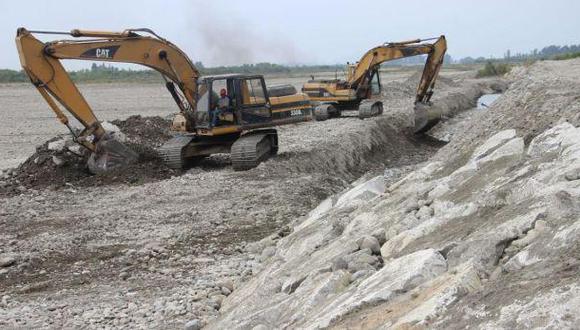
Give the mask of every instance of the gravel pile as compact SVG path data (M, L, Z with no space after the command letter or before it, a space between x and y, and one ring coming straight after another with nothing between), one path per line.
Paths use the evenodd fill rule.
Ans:
M120 184L139 184L168 178L179 174L177 171L167 168L157 156L155 149L161 145L171 137L169 130L170 121L159 117L150 117L132 116L125 120L116 120L106 126L121 132L125 144L139 154L139 161L125 169L101 175L94 175L89 172L86 165L89 155L88 150L73 142L72 137L68 135L59 136L49 140L37 147L36 152L17 168L8 170L2 173L0 184L0 196L10 196L21 193L28 189L33 189L37 190L47 188L55 190L69 187Z

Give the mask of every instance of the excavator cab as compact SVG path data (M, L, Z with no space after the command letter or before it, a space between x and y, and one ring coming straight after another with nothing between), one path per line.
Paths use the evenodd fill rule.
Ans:
M270 103L266 87L263 76L255 75L245 75L233 74L231 75L224 75L204 77L200 79L197 101L196 122L196 128L201 129L208 132L215 128L221 130L235 127L238 129L250 129L272 123L272 115ZM222 89L226 90L227 97L229 98L229 106L218 113L219 94ZM214 115L218 115L218 120L214 121L216 125L212 125L212 119Z

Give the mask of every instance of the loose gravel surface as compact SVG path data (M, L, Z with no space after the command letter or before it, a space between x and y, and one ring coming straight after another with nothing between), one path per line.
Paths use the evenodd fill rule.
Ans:
M77 327L178 328L191 319L210 321L218 315L222 300L259 268L260 258L250 252L252 243L274 233L281 238L289 233L288 222L306 214L324 198L345 188L363 174L381 172L386 168L409 170L435 153L442 144L436 139L410 137L402 126L411 119L414 79L387 82L386 86L407 86L398 90L387 89L385 96L386 110L384 116L363 120L353 117L279 127L281 146L278 156L249 171L237 173L230 168L228 155L216 155L203 164L182 173L163 172L161 177L134 181L116 178L103 182L91 176L81 178L60 176L58 187L44 184L41 177L30 181L20 180L19 192L0 190L0 262L0 327L65 328ZM140 87L131 86L123 103L125 115L142 114L141 118L133 117L116 123L132 142L153 145L163 136L159 111L170 99L156 97L150 86ZM459 93L473 83L462 74L451 74L438 86L442 91ZM116 85L100 85L88 88L94 100L118 89ZM31 132L31 120L21 118L8 132ZM28 95L32 87L0 87L1 93ZM134 170L155 173L159 170L149 165ZM102 119L113 120L112 113L106 111ZM25 109L41 106L35 103L23 105ZM4 184L13 171L2 174ZM136 127L148 121L141 130L134 132ZM38 143L37 139L29 139L28 143ZM80 169L70 168L69 174Z

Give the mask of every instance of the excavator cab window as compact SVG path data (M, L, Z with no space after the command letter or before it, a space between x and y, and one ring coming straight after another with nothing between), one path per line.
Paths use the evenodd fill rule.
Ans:
M241 123L243 125L251 126L257 124L265 123L271 121L271 110L267 92L263 78L258 77L254 78L242 78L237 80L236 85L236 91L237 101L240 105Z
M216 110L219 110L218 119L216 122L218 126L224 126L231 125L235 124L235 108L233 100L234 95L232 86L231 79L222 78L224 79L218 79L212 80L212 96L210 104L211 111L215 113ZM221 93L222 90L226 90L227 106L228 107L220 106Z
M371 93L373 96L377 96L381 94L381 88L380 77L380 73L377 71L376 70L371 79Z
M195 113L195 118L196 126L201 127L209 127L211 118L210 115L210 105L211 99L210 97L211 83L203 81L198 85L197 106Z

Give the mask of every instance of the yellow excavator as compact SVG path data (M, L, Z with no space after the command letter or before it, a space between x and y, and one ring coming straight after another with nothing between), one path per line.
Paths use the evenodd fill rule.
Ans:
M312 120L312 106L307 96L298 92L291 86L279 86L267 89L263 76L238 74L202 77L187 55L175 45L148 29L128 29L121 32L88 31L75 29L69 32L35 31L18 28L16 42L22 67L32 82L63 124L67 126L78 143L92 151L88 164L91 172L98 173L123 167L137 160L137 154L113 138L105 131L89 105L59 61L65 59L133 63L143 65L158 71L166 82L166 86L179 108L179 113L173 118L172 129L177 134L159 149L159 153L169 167L182 169L189 161L217 153L231 153L231 161L235 170L245 170L256 166L263 160L278 152L278 137L274 126ZM41 42L34 34L66 35L81 39ZM60 108L59 103L85 127L80 133L72 128L67 117ZM219 91L229 100L220 104Z
M415 103L415 132L419 133L426 131L438 122L438 115L429 111L430 102L437 77L442 65L447 47L445 36L441 36L437 38L421 39L399 42L390 42L373 48L366 52L356 64L347 64L346 79L318 80L313 79L304 84L302 89L316 105L314 115L317 120L325 120L329 118L340 116L342 110L359 110L359 118L364 118L379 115L383 112L383 103L376 98L381 95L381 88L379 72L380 64L392 60L424 54L428 55L419 85L417 89ZM436 39L434 43L425 42Z

